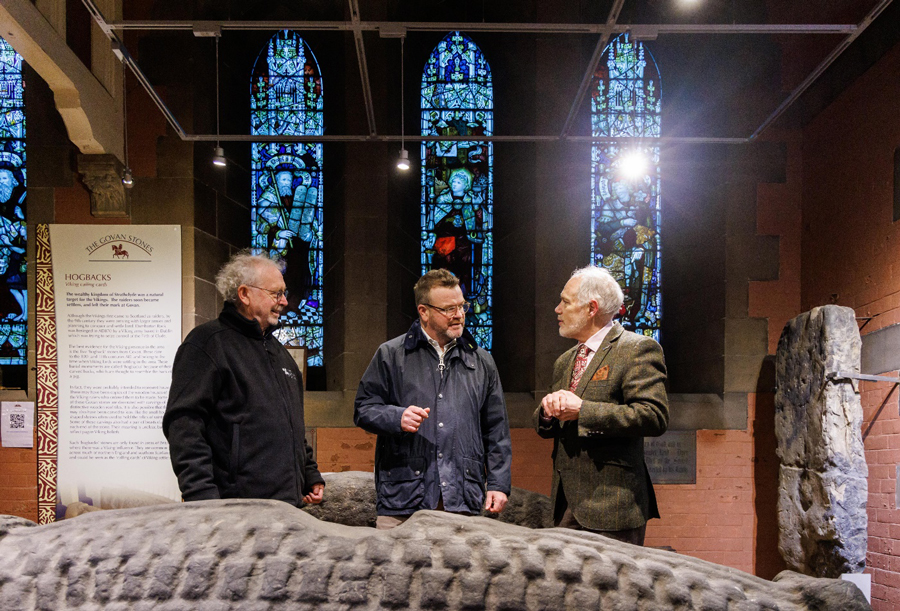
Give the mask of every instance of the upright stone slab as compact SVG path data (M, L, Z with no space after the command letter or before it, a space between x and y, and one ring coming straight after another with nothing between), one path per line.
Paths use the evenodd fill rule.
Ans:
M862 410L856 384L848 379L827 379L831 372L859 372L861 341L854 311L850 308L830 305L815 308L787 322L779 341L776 360L775 432L778 444L777 453L780 460L778 512L779 526L779 550L790 569L812 576L836 577L843 573L858 573L864 570L867 542L867 468L861 434Z

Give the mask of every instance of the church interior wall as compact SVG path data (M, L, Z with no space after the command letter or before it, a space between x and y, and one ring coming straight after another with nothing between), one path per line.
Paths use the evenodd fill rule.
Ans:
M783 566L777 553L772 360L783 323L802 311L832 301L855 308L859 316L879 314L862 333L900 323L900 276L893 273L900 238L892 220L892 159L900 138L896 108L900 47L896 48L801 132L784 130L755 145L674 145L663 149L663 342L670 374L669 391L679 395L714 395L721 399L717 414L686 413L678 417L697 433L697 483L657 487L663 519L649 523L647 542L770 578ZM405 331L415 315L411 288L419 274L419 184L416 172L400 177L392 167L396 143L327 143L325 162L325 369L307 396L307 415L322 470L373 470L372 436L352 426L352 403L358 380L380 342ZM553 310L566 277L589 259L589 145L566 143L499 143L495 144L495 358L508 396L514 447L513 486L549 493L551 446L529 429L530 413L549 384L553 360L570 345L557 334ZM222 303L213 286L214 273L233 251L249 245L249 145L225 143L230 166L222 173L210 168L211 143L182 143L133 79L128 80L129 161L135 175L130 218L97 219L90 216L89 193L76 174L75 151L53 106L53 95L35 73L28 73L29 223L173 223L183 225L183 332L216 316ZM593 48L591 40L553 36L529 38L479 35L495 74L497 133L557 131ZM897 393L889 384L861 383L869 434L865 441L870 469L870 562L877 599L900 604L899 572L892 564L892 550L900 546L900 515L895 504L894 467L900 461ZM182 123L207 134L215 128L214 82L196 66L211 65L211 41L184 36L144 41L131 32L125 40ZM312 33L325 81L327 129L341 134L367 131L352 34ZM370 77L377 92L376 119L384 133L397 133L400 121L397 41L366 35ZM222 133L245 133L248 114L243 76L252 60L248 48L261 46L264 34L239 44L222 41ZM36 520L36 460L34 451L0 448L0 511ZM418 82L424 57L440 36L411 33L406 43L405 120L407 134L418 131ZM727 130L754 123L770 107L771 89L762 88L750 117L709 119ZM704 121L685 111L683 85L673 85L671 121ZM526 3L522 13L549 22L562 3ZM125 18L153 18L145 3L128 4ZM676 80L677 60L661 65L664 86ZM26 395L0 391L4 398L33 400L33 378ZM761 71L779 63L778 54L766 51ZM406 142L416 170L420 143ZM398 18L383 4L383 19ZM889 404L874 418L886 396Z
M896 100L900 99L900 46L896 46L814 119L803 130L803 159L801 309L831 303L854 308L862 329L864 351L881 335L893 336L894 327L900 322L900 228L895 220L894 175L895 152L900 144L900 116ZM886 609L900 606L900 579L896 555L900 547L900 511L897 500L897 465L900 461L900 421L897 386L893 383L861 381L859 385L864 412L863 433L868 468L868 536L867 571L872 574L873 607ZM898 377L896 343L880 348L887 354L864 362L862 373ZM875 370L865 370L865 363L883 363Z

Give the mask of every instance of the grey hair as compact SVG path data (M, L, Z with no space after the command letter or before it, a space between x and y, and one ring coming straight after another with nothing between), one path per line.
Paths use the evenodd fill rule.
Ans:
M587 304L592 300L596 300L600 311L607 315L614 314L619 311L624 302L624 294L618 283L607 269L592 265L577 269L572 274L572 278L582 278L575 298L582 304Z
M225 300L232 303L238 303L238 288L242 285L255 285L259 284L260 273L264 266L275 266L282 274L285 267L283 260L269 256L266 252L255 253L249 249L244 249L235 254L218 272L215 279L216 287Z

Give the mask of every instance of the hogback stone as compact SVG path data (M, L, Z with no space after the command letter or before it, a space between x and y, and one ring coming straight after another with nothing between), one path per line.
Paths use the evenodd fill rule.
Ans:
M50 525L30 527L8 522L0 532L0 608L99 611L177 610L188 609L227 611L427 609L500 611L506 609L660 609L720 609L800 611L859 611L871 609L858 589L850 582L813 578L790 572L773 582L715 564L666 551L632 546L593 533L551 529L531 529L482 518L423 511L389 532L322 522L283 502L258 500L216 500L94 512ZM26 573L26 557L35 551L49 556L45 573ZM109 547L105 556L93 544L111 534L131 542ZM173 543L162 555L144 533L151 531ZM174 537L187 531L205 532L208 536L183 545ZM310 540L317 551L298 554L297 539ZM216 541L229 542L226 550L216 549ZM285 539L272 534L290 532Z
M816 577L836 577L844 573L858 573L864 570L867 545L867 469L861 435L862 409L855 382L845 379L828 379L828 374L836 372L859 372L861 341L854 312L851 308L831 305L816 308L793 319L786 324L779 341L776 359L775 431L780 462L778 507L779 549L789 569Z

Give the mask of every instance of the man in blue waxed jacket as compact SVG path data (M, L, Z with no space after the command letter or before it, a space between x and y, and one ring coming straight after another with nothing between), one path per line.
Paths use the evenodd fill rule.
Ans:
M498 514L506 504L511 485L511 439L502 388L493 359L464 328L467 307L457 277L443 268L427 272L414 287L419 318L405 334L381 344L362 378L355 401L354 424L378 435L375 458L378 529L389 529L405 521L415 511L426 509L476 515L483 509Z

